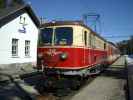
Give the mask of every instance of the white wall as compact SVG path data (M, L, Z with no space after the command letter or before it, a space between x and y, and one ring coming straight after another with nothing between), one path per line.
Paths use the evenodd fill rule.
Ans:
M36 50L37 44L37 40L39 31L32 20L31 19L27 13L25 13L21 15L21 16L26 18L25 22L26 22L27 25L24 27L26 27L26 31L28 32L24 33L20 33L18 30L23 27L22 26L19 22L20 22L20 16L13 20L2 27L0 29L0 64L4 64L19 63L32 62L36 62L36 56L37 48ZM19 42L18 47L19 45L18 50L18 58L13 58L12 55L12 51L11 53L12 47L12 38L14 38L19 39L18 44ZM30 57L26 58L25 55L25 40L30 40Z
M73 39L73 45L80 46L84 46L84 43L82 37L83 39L83 27L79 26L74 26L73 29L73 37L74 41Z

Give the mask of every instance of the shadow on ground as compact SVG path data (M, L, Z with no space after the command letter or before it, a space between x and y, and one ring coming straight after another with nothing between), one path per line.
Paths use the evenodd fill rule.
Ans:
M118 67L122 65L115 65L110 67L109 67L100 75L103 76L112 77L118 79L124 79L125 80L125 84L124 84L123 88L125 92L125 96L126 100L131 100L133 99L129 99L129 89L127 81L127 71L126 67L120 68L122 67Z
M105 69L101 75L101 76L105 76L112 77L119 79L126 79L127 77L127 72L126 68L117 67L122 65L115 65L110 67L109 67Z

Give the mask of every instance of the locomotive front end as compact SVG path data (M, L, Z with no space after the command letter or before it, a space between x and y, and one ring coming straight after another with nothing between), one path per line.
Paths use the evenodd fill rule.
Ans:
M43 67L47 69L70 69L67 67L73 67L75 65L74 62L74 49L71 48L73 41L73 28L71 27L66 26L62 27L58 26L59 27L55 26L57 27L53 26L50 26L52 27L46 27L42 29L41 30L40 39L39 37L38 52L38 58L37 56L38 62L37 60L38 64L38 68L42 68Z

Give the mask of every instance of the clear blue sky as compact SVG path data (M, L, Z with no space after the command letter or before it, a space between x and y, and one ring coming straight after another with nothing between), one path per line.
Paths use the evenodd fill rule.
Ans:
M123 36L128 36L133 35L133 0L26 0L24 1L30 2L37 16L46 18L48 20L53 20L57 19L66 20L81 20L83 14L92 12L100 14L101 25L101 29L100 34L104 37L109 37L112 35L118 37L112 38L107 38L107 40L114 42L130 38L128 37L120 37ZM99 27L99 26L100 25L96 26Z

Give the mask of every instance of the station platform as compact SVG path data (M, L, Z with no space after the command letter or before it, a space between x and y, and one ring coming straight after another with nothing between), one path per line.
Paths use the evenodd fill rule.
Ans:
M94 79L91 83L87 84L87 86L86 86L80 90L79 91L79 92L74 95L70 100L126 100L126 97L124 87L126 83L126 79L125 66L125 58L126 57L122 56L120 58L107 68L107 70L106 70Z
M128 98L129 96L128 100L133 100L133 57L128 56L130 57L126 56L127 62L127 77L128 91Z

